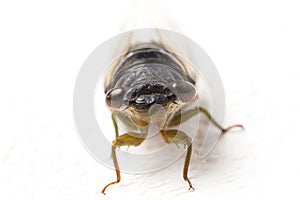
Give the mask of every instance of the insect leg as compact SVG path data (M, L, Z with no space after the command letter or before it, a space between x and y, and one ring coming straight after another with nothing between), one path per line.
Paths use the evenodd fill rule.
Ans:
M105 191L109 186L120 182L121 178L120 173L120 171L116 155L115 149L122 146L137 146L141 144L145 139L146 138L134 137L135 133L127 133L117 137L112 143L112 156L116 172L117 178L117 180L108 184L103 188L102 193L105 194Z
M116 147L112 146L112 151L111 155L113 159L115 169L117 178L117 180L106 185L103 189L101 193L104 194L105 194L105 192L106 188L113 184L115 184L119 182L120 182L121 178L120 171L117 159L116 157L115 148ZM115 134L116 138L119 137L118 125L117 125L114 115L114 113L112 113L111 117L115 131Z
M211 115L205 108L201 107L196 107L196 108L186 111L181 114L180 113L174 117L172 119L169 123L168 125L171 126L179 125L181 123L189 119L200 112L201 112L217 127L221 130L222 130L222 134L223 134L229 131L230 129L235 128L240 128L244 129L243 125L238 124L230 126L226 128L223 128Z
M167 125L170 126L175 126L180 124L181 123L186 121L191 118L195 115L199 114L199 112L198 108L196 108L186 111L182 112L184 113L179 112L169 121Z
M133 135L139 135L136 133L127 133L120 136L118 134L118 127L115 119L113 115L112 114L112 119L115 130L116 138L112 143L112 156L114 164L117 177L117 180L112 182L108 184L103 188L102 193L105 194L105 191L109 186L120 182L121 178L120 170L117 159L115 149L122 146L137 146L141 144L144 140L146 138L143 138L135 136Z
M208 109L206 109L202 107L198 107L200 113L201 111L213 124L221 130L222 130L222 134L223 134L229 131L230 129L235 128L239 128L244 129L243 125L239 124L232 125L226 128L224 128L219 124L216 121L207 110Z
M112 146L112 156L115 168L117 179L117 180L110 183L105 186L101 192L103 194L105 194L105 191L109 186L120 182L121 178L120 170L119 167L116 155L115 150L116 147Z
M160 132L165 142L169 143L182 144L186 146L188 146L187 152L185 160L183 172L183 176L184 180L188 182L189 186L189 190L194 190L194 189L191 182L188 177L188 169L190 161L192 150L192 141L190 137L183 132L179 130L162 130Z

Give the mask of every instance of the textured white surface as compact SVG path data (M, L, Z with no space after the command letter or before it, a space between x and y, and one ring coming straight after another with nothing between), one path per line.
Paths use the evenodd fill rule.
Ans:
M160 28L173 28L172 20L180 24L185 34L194 40L205 49L217 66L225 87L227 100L227 111L226 124L239 122L245 125L247 131L230 133L221 140L211 156L204 160L192 159L190 170L190 178L197 190L188 193L186 184L181 177L183 158L167 169L152 174L142 175L122 174L122 183L108 188L106 197L100 194L102 187L115 178L115 173L98 163L84 150L77 136L72 117L72 94L76 77L81 65L89 53L100 43L118 32L120 26L131 8L128 1L95 2L53 1L49 2L27 1L0 3L1 44L0 48L1 122L0 159L0 199L62 199L184 199L299 199L298 187L300 178L299 149L300 130L298 124L300 105L299 87L300 83L299 58L300 49L299 6L298 2L289 0L285 1L218 1L214 0L193 2L165 1L164 6L173 18L167 26L158 24ZM162 7L155 1L146 13L156 15ZM145 27L142 21L135 27Z

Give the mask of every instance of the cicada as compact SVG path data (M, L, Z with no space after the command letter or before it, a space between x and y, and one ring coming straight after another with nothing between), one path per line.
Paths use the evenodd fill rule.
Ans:
M116 136L112 143L112 157L116 173L117 180L107 184L101 192L105 195L105 191L109 186L120 182L121 176L116 153L116 149L123 146L140 146L146 138L147 134L147 127L154 121L158 122L161 136L164 141L169 144L174 143L187 146L187 150L184 163L183 172L183 179L189 184L189 190L194 190L192 183L188 177L188 172L190 160L192 152L192 140L186 133L173 127L184 121L188 120L199 113L203 113L215 126L221 130L222 134L235 127L242 127L242 125L235 125L225 128L218 124L205 107L198 106L190 110L182 112L183 107L190 104L198 98L195 82L190 73L175 55L159 44L155 43L148 43L132 47L109 72L110 76L106 78L105 87L105 100L107 107L112 111L112 122L114 126ZM115 115L121 116L122 121L129 126L133 125L140 128L134 132L130 132L120 135L117 121Z

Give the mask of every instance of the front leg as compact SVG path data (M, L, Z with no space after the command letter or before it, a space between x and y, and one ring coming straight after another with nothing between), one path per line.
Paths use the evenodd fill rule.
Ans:
M188 169L192 152L192 141L190 137L183 132L179 130L163 130L159 132L162 136L165 142L169 143L182 144L185 146L188 146L187 152L184 165L183 172L183 176L184 180L188 182L189 186L189 190L194 190L194 189L191 182L188 177Z
M145 139L144 137L139 137L140 134L136 133L127 133L120 136L119 135L118 126L114 116L114 114L112 114L112 120L115 130L116 139L112 142L112 157L116 173L117 179L117 180L112 182L108 184L103 188L102 193L105 194L105 191L109 186L120 182L121 178L120 170L117 159L115 149L120 147L123 146L137 146L141 144Z
M139 135L135 133L127 133L117 137L112 143L112 156L114 164L117 177L117 180L112 182L108 184L103 188L102 193L105 194L105 191L109 186L120 182L121 178L120 170L117 159L115 150L120 147L123 146L137 146L141 144L145 139L146 138L143 138L135 136L133 135Z

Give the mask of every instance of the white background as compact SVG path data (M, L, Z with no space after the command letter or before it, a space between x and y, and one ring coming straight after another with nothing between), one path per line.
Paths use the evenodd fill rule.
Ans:
M299 1L286 0L274 1L261 0L243 1L239 0L219 1L170 1L133 2L129 1L12 1L0 3L0 79L1 95L0 183L0 199L171 199L283 199L299 199L298 187L300 178L299 150L300 130L299 126L300 98L299 92L300 78L300 11ZM76 77L84 60L101 43L114 35L126 30L146 27L168 28L183 33L199 44L210 56L216 65L222 78L225 89L227 102L226 124L239 122L245 125L247 131L228 134L221 140L211 156L204 160L192 159L190 177L196 189L193 193L187 191L187 185L181 178L183 158L169 168L152 174L142 175L123 174L121 183L108 188L106 197L99 193L104 185L115 179L115 173L95 161L85 150L81 144L76 132L72 114L72 96ZM146 24L147 17L153 20Z

